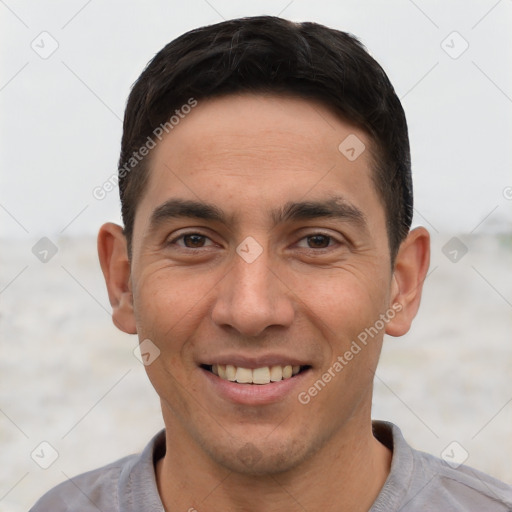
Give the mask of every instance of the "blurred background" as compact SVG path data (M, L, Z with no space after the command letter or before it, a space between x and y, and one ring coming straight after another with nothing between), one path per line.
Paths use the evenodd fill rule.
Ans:
M137 339L117 331L110 320L110 308L96 254L95 235L103 221L121 222L117 189L98 199L92 193L116 172L125 102L131 86L149 60L168 42L189 29L235 17L264 14L278 15L296 21L315 21L357 35L387 72L403 104L409 122L415 189L415 225L426 225L432 236L432 262L420 313L411 331L404 338L387 338L375 382L374 417L396 422L413 447L466 463L512 484L512 276L511 267L512 245L512 67L512 4L511 0L451 1L257 1L206 0L134 2L82 0L37 2L5 0L0 2L0 39L3 49L0 66L0 348L0 512L25 512L41 494L60 481L142 449L162 424L158 400L137 357Z

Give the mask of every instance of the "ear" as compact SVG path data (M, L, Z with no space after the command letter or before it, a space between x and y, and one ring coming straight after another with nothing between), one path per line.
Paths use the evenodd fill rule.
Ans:
M391 292L391 305L398 313L388 322L385 333L394 336L402 336L409 331L412 321L417 313L420 303L423 284L426 277L430 262L430 237L428 231L422 227L418 227L410 232L406 239L401 243L395 262Z
M115 325L121 330L129 334L137 334L133 304L133 297L131 289L131 275L130 262L128 257L127 242L122 227L112 223L106 223L100 229L97 240L99 260L106 284L110 303L113 309L112 318Z

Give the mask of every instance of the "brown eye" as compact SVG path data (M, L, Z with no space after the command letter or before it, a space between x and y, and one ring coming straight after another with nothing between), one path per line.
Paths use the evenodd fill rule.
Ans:
M195 232L185 233L171 240L166 244L169 246L176 246L182 249L196 249L209 247L215 245L210 238L205 235Z
M315 234L317 235L312 235L307 237L308 246L311 248L326 248L330 245L331 237L326 235L320 234Z
M199 248L204 246L205 244L206 237L202 235L196 234L187 234L189 235L184 235L182 238L185 246L189 248Z

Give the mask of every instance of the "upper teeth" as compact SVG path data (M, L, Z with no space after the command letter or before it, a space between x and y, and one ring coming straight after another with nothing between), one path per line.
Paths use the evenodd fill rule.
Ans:
M225 365L215 364L211 366L213 373L223 379L240 383L265 384L289 378L293 375L296 375L300 370L300 366L295 366L289 365L283 366L277 365L268 367L268 366L253 369L249 369L232 365Z

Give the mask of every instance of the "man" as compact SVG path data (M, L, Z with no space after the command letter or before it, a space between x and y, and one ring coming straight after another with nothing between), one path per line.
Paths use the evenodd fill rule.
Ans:
M372 382L385 333L399 337L407 332L418 309L429 262L429 235L423 227L411 231L412 189L407 126L403 109L384 71L353 36L312 23L293 23L273 16L232 20L186 33L160 51L135 83L127 104L119 168L119 182L124 228L108 222L99 231L98 249L117 328L138 336L148 376L160 397L165 427L142 452L64 482L41 498L32 511L284 511L503 511L512 509L512 488L468 467L453 468L441 460L410 448L395 425L371 420Z

